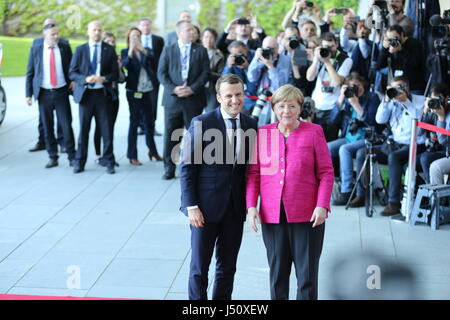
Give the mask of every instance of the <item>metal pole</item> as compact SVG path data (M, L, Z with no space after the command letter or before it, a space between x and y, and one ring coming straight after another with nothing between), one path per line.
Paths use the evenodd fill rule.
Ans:
M417 119L412 119L411 122L412 127L411 130L411 135L409 155L409 160L407 182L407 190L406 209L405 214L406 222L409 222L409 220L413 205L415 185L416 171L416 164L417 146L417 142L416 144L418 130L417 127Z

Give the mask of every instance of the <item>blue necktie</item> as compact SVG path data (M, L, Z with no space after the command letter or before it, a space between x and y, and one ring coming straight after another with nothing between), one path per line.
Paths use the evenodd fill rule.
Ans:
M97 69L98 51L98 45L96 44L94 44L94 49L93 60L91 62L91 74L94 75L97 73Z

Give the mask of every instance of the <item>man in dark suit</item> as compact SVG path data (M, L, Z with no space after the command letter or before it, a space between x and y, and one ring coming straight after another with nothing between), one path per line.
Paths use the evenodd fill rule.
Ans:
M102 24L96 20L88 24L88 30L89 42L78 47L73 57L70 67L70 78L75 81L74 102L79 103L80 123L80 131L78 143L78 147L74 169L74 173L80 173L84 171L88 153L88 147L89 133L92 119L95 115L97 125L100 126L101 134L103 141L103 150L102 163L107 167L107 171L110 175L115 173L115 160L113 152L113 138L111 124L109 120L108 103L108 97L114 98L115 92L112 86L113 81L118 81L118 60L116 52L112 46L102 41Z
M163 38L152 33L152 20L148 18L143 18L139 23L138 27L142 33L142 47L150 49L154 57L155 65L153 66L153 70L157 70L164 45L164 40ZM160 84L158 80L155 81L156 88L152 91L152 95L153 117L155 123L157 116L159 89ZM155 135L159 136L162 134L158 134L155 129Z
M235 28L236 38L235 40L243 42L250 50L255 50L262 46L262 42L266 35L263 29L258 26L256 16L252 16L251 21L245 18L238 18L231 21L225 29L217 41L216 45L226 56L229 54L228 47L234 40L227 39L231 28L233 27ZM251 39L252 30L256 31L259 37L258 39Z
M38 141L34 147L29 150L31 152L35 152L43 150L46 150L45 145L45 136L44 129L41 117L39 117L38 133L39 131ZM64 146L63 139L64 141L62 127L57 120L57 141L61 148L61 152L64 153L66 152L66 147ZM44 44L44 38L42 37L33 40L32 47L38 46ZM47 25L53 24L57 25L55 20L52 18L48 18L44 21L43 28ZM63 38L59 38L59 42L69 45L69 41Z
M69 162L74 161L75 150L74 136L71 123L72 123L71 107L69 100L69 89L72 85L69 79L69 68L72 57L72 50L68 44L60 41L57 24L48 24L43 28L44 40L39 44L31 47L28 63L26 79L26 98L28 105L32 106L32 96L39 102L39 113L43 126L45 141L45 145L49 155L50 161L45 168L52 168L58 166L58 150L54 132L54 111L56 111L58 121L61 125L64 139L64 144L67 150Z
M194 118L189 129L183 148L181 170L181 187L182 199L181 210L189 219L191 227L191 242L192 254L189 279L189 300L207 300L208 270L215 246L216 252L216 271L212 300L231 300L238 253L242 242L243 228L246 217L246 203L245 198L247 166L256 136L257 121L241 112L244 105L244 82L237 76L230 73L218 79L216 87L220 107L213 111ZM214 139L207 138L208 132L215 133Z
M206 49L202 46L192 42L194 29L193 25L187 21L182 21L177 24L177 32L179 39L177 43L167 47L163 51L158 70L158 77L164 88L163 105L165 109L164 165L166 169L162 179L169 180L175 178L175 174L176 166L172 160L172 151L177 144L172 138L172 134L176 129L188 128L193 117L201 115L206 104L205 85L208 79L210 68L208 55Z

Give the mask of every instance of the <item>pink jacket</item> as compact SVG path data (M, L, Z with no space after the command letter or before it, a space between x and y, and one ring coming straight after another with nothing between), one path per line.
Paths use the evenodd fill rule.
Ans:
M334 181L334 171L331 158L322 128L318 125L305 122L301 122L300 126L292 132L286 141L284 137L277 128L278 123L269 124L258 129L258 138L251 162L248 169L247 178L246 196L247 208L257 207L258 196L261 195L260 213L262 223L279 223L281 198L285 207L288 223L309 222L316 207L326 207L330 212L330 202Z

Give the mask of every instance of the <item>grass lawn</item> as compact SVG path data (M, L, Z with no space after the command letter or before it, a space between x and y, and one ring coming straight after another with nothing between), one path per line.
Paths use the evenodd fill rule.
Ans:
M3 77L21 76L25 76L30 48L34 38L28 38L8 37L0 36L0 42L3 46L3 63L1 71ZM88 40L69 40L74 53L76 47L86 42ZM118 51L125 47L125 43L118 43Z

